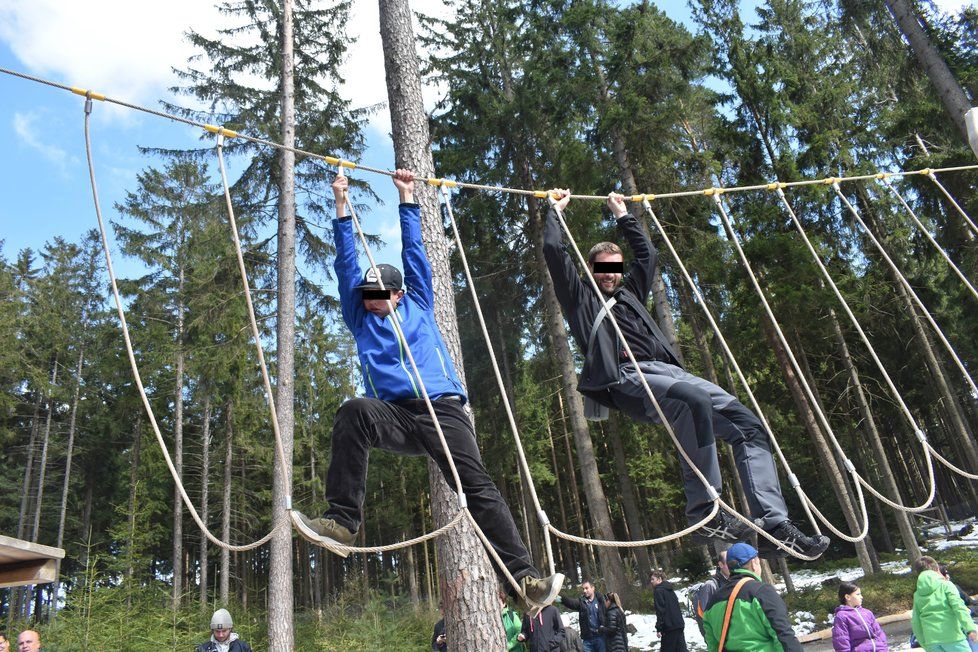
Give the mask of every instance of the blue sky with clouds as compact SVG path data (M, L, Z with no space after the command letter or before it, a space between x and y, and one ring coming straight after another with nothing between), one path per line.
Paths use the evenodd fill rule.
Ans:
M63 0L0 0L0 66L101 92L114 97L157 108L157 100L168 96L167 87L175 82L170 67L182 67L192 51L181 35L190 27L207 34L220 18L205 0L169 0L166 13L154 13L151 23L138 14L141 3L130 0L88 0L82 3ZM83 99L70 93L0 74L0 239L4 240L3 255L10 261L24 246L39 249L57 235L74 242L95 225L82 136ZM116 217L112 206L134 187L137 172L156 162L138 153L137 146L184 147L194 145L199 136L198 130L152 116L96 102L92 130L100 196L108 218ZM347 80L341 91L357 107L385 101L386 90L377 24L377 4L372 0L355 0L350 26L358 40L345 66ZM388 113L377 114L367 131L368 149L362 162L387 169L393 165ZM394 221L388 218L397 199L389 181L377 178L375 189L388 208L376 210L365 219L376 222L375 231L393 235ZM676 20L689 21L689 11L684 0L670 0L656 3ZM445 12L441 0L414 0L412 7L424 13ZM121 275L137 273L139 267L114 252ZM967 4L957 0L941 0L948 10Z

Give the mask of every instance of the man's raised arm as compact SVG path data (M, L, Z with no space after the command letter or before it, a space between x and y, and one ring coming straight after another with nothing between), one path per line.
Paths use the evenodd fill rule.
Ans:
M546 219L543 238L543 250L545 259L554 287L557 298L565 312L580 303L584 295L585 288L569 252L564 247L562 229L558 221L556 211L564 211L570 199L570 191L566 189L554 189L549 192L559 198L555 204L549 208Z
M657 263L658 253L640 223L626 208L623 195L612 193L608 198L607 203L617 221L617 228L624 237L633 255L633 260L623 281L626 288L644 302L652 288L652 283Z
M336 258L334 262L334 268L337 278L343 318L348 327L353 330L366 312L355 288L362 280L362 271L359 264L355 244L355 235L353 231L352 220L346 213L346 193L348 185L348 179L340 173L332 182L336 209L336 218L332 221Z
M420 207L414 200L414 173L409 170L397 169L392 180L399 191L399 214L402 244L402 260L404 268L405 282L420 306L428 310L434 309L434 296L432 280L432 271L422 239L421 228Z

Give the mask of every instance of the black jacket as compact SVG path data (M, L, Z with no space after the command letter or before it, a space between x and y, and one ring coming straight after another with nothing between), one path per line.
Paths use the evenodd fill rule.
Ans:
M590 628L590 623L587 610L587 605L583 595L579 598L575 598L571 597L563 598L561 604L567 609L577 611L579 616L579 626L581 637L584 641L602 636L601 632L603 627L607 627L607 612L604 597L596 591L593 598L598 607L598 631L592 632Z
M656 630L660 633L683 629L685 625L677 596L672 586L667 580L654 587L653 599L656 616Z
M447 642L439 646L437 642L437 639L439 635L445 634L445 626L444 617L435 624L432 636L431 649L435 652L445 652L447 649Z
M550 604L541 610L537 617L531 619L529 614L524 615L521 633L524 635L528 652L558 652L566 638L565 630L558 610Z
M627 628L625 614L616 604L612 603L607 610L607 624L603 629L606 641L606 652L628 652Z
M251 648L247 643L240 639L232 641L229 648L229 652L252 652ZM199 645L195 648L195 652L217 652L218 649L217 644L212 641L208 641Z
M618 338L610 319L604 319L598 330L592 350L587 350L592 328L602 308L602 302L589 282L581 278L569 252L564 248L562 231L552 207L546 219L543 247L545 257L558 299L576 342L585 357L577 389L583 394L608 407L615 407L608 388L620 383ZM657 262L658 253L634 216L627 214L617 220L618 229L628 243L634 259L613 298L631 307L638 319L642 320L663 351L667 362L680 366L679 358L646 308L644 303L651 289ZM614 310L615 317L620 320L623 311Z

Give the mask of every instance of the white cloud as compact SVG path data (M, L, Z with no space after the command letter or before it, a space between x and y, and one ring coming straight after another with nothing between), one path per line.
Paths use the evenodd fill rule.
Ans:
M935 0L935 3L939 8L948 13L955 14L965 7L974 5L974 0Z
M66 151L60 147L50 144L41 141L37 134L42 130L35 128L35 122L42 117L37 112L23 113L15 112L13 118L14 131L24 144L38 152L47 160L54 164L62 173L66 175L69 157Z
M190 56L197 53L183 36L190 28L209 36L215 35L217 28L230 25L228 17L218 13L212 0L168 0L163 7L149 0L0 0L0 36L28 71L60 82L101 92L114 98L154 106L157 100L170 96L166 89L177 82L171 68L184 68ZM348 25L351 46L342 70L346 81L341 91L353 106L360 107L387 102L377 0L355 0ZM411 9L429 14L445 14L445 0L414 0ZM389 128L389 117L385 110L372 118L372 125L384 135ZM124 113L127 121L138 119L125 109L113 113L117 117ZM427 98L429 107L434 98Z

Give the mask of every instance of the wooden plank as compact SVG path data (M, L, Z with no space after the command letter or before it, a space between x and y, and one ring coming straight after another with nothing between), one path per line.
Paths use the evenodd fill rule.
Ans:
M57 559L40 559L0 565L0 588L4 588L28 585L44 584L54 582L57 576Z
M0 534L0 565L14 562L41 559L63 559L66 552L62 549L21 540L5 536Z

